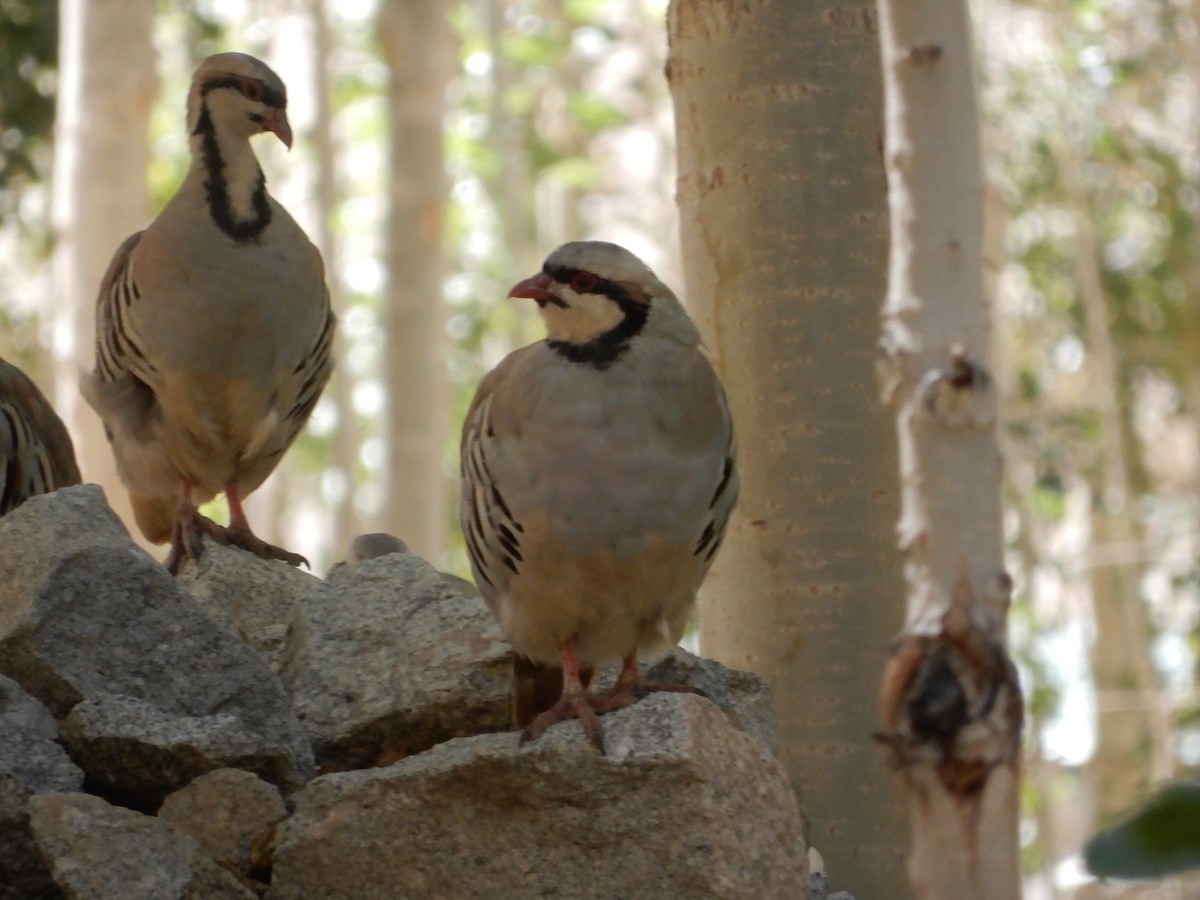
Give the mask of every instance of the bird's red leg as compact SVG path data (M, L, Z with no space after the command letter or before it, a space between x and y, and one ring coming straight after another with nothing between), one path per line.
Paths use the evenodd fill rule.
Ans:
M252 533L241 500L240 495L234 482L230 482L225 485L226 496L230 514L230 530Z
M580 678L580 667L573 638L564 644L561 651L561 666L563 674L563 688L562 695L556 704L536 717L524 730L521 737L522 744L535 739L554 724L572 718L578 718L586 736L601 754L605 753L602 735L597 717Z
M632 704L645 695L638 691L641 679L636 654L631 653L623 658L620 673L611 688L594 698L592 704L598 713L603 713L626 707Z
M224 544L238 547L263 559L279 559L290 565L308 565L308 560L296 553L288 551L267 542L250 531L250 523L246 519L246 510L242 508L238 486L232 480L226 483L226 499L229 504L229 528L224 528L202 516L198 517L205 533L211 535L213 539Z
M168 571L176 576L185 558L198 559L202 551L202 519L197 510L192 499L192 484L189 478L181 477L175 520L172 531L170 550L165 562Z

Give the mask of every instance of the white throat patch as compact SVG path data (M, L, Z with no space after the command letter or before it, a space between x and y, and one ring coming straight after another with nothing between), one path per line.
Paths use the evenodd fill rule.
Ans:
M569 288L562 288L559 295L567 305L565 309L550 302L541 307L540 311L546 323L549 339L583 345L618 325L625 315L616 302L601 294L578 294Z

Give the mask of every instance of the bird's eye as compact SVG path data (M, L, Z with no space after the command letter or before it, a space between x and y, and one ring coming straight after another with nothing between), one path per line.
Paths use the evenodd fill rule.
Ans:
M242 92L247 99L257 102L262 100L262 90L261 85L256 81L245 77L241 82L241 88Z
M587 272L577 272L572 278L570 284L571 288L578 293L585 293L590 291L595 288L598 282L598 278L594 274Z

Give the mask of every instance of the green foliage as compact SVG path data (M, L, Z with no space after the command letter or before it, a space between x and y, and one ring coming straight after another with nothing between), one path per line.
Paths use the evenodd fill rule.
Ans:
M1200 781L1180 781L1168 785L1131 812L1117 824L1095 835L1087 844L1084 855L1087 866L1096 876L1112 878L1153 878L1200 867Z
M15 212L17 196L22 186L44 176L49 138L53 127L55 107L55 74L58 45L58 3L47 0L0 0L0 221Z
M1200 430L1200 228L1200 178L1194 125L1200 89L1194 46L1194 10L1176 3L1024 0L1017 4L983 4L981 42L989 178L1007 205L996 326L1004 360L1002 387L1012 506L1018 511L1019 528L1010 530L1017 579L1034 597L1015 604L1010 621L1034 724L1053 718L1071 666L1043 651L1069 624L1087 631L1088 617L1066 608L1106 566L1123 566L1126 591L1144 597L1148 632L1163 628L1174 647L1188 646L1171 673L1175 684L1196 683L1200 645L1192 610L1200 593L1191 550L1199 501L1192 444ZM1079 540L1097 509L1121 508L1130 511L1132 532L1082 555ZM1026 850L1028 865L1053 862L1035 840ZM1115 436L1101 413L1115 397L1120 422ZM1084 301L1094 287L1103 300L1102 314L1089 316ZM1054 799L1041 798L1025 807L1028 816ZM1140 681L1127 688L1154 690ZM1036 739L1033 752L1047 752Z
M600 97L582 92L575 92L568 99L568 114L582 131L594 133L625 123L626 118L612 103Z
M1052 521L1062 520L1066 512L1066 496L1062 480L1056 473L1047 473L1039 481L1035 489L1032 502L1034 512L1041 518Z

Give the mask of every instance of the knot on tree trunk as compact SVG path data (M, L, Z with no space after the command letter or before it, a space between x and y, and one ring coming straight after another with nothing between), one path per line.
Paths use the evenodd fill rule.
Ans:
M993 380L987 370L969 358L967 348L960 343L950 348L950 360L946 366L932 370L923 377L918 387L921 413L926 420L948 428L991 428L996 420L996 400Z
M911 785L926 783L921 771L932 769L944 790L959 800L971 800L982 792L993 769L1018 759L1023 713L1017 674L997 626L1005 620L994 609L1005 604L1012 582L1004 572L996 575L977 596L965 572L956 583L951 601L930 634L910 632L896 640L884 677L881 699L884 729L875 736L890 749L893 763Z

